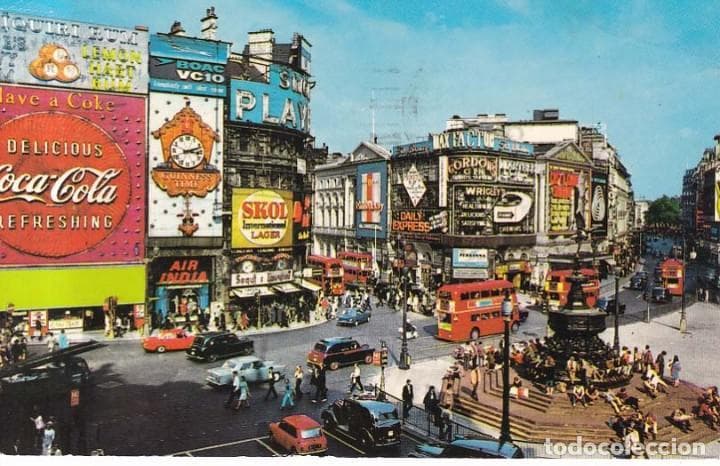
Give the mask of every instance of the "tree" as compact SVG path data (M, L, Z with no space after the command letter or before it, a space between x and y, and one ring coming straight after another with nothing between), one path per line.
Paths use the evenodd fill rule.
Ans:
M662 197L653 201L649 207L646 218L648 224L659 224L676 225L680 223L680 203L678 197L670 197L663 195Z

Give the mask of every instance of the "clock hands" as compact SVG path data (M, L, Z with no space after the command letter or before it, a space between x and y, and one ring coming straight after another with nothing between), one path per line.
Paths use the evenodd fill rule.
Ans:
M202 153L202 148L201 146L197 146L191 149L187 149L183 150L183 153L195 154Z

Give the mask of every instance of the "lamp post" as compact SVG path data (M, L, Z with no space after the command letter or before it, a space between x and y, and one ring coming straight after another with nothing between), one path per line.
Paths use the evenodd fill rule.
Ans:
M620 278L619 276L620 268L616 266L615 271L615 305L614 328L614 340L613 347L616 352L619 352L620 348L619 337L619 284Z
M502 420L500 432L500 443L511 442L509 406L510 402L510 385L509 376L510 354L510 327L512 319L513 304L507 292L502 303L502 314L504 322L503 368L503 387L502 410Z
M687 321L685 301L685 284L687 280L686 251L686 233L687 232L683 231L682 262L683 266L682 271L683 271L681 291L681 306L680 329L680 333L687 333ZM690 260L694 259L696 256L695 250L690 253Z
M402 370L406 370L410 369L409 355L408 353L406 329L407 327L407 319L408 301L409 299L408 292L409 272L410 270L407 266L402 269L401 279L403 282L404 287L403 291L405 299L402 314L402 330L401 334L402 338L398 368Z

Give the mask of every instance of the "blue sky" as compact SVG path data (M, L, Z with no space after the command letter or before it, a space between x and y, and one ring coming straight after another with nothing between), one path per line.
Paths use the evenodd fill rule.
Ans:
M720 11L714 1L568 1L493 0L481 1L402 1L298 0L292 1L194 0L98 1L5 0L1 9L127 27L149 25L151 32L167 32L173 20L180 20L190 35L199 35L199 21L208 6L214 5L219 18L219 39L233 42L236 52L246 43L248 31L272 27L278 42L290 42L293 32L301 32L312 44L313 74L317 84L312 95L313 133L319 143L327 143L331 151L348 152L371 134L372 108L380 140L410 141L443 129L445 120L454 114L469 116L479 113L507 113L511 119L530 119L534 108L559 108L561 116L590 126L601 122L631 173L637 198L679 194L683 170L694 165L720 129L720 48L718 42Z

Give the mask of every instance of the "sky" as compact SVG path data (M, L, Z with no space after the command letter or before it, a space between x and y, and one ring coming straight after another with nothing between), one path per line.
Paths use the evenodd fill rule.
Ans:
M720 129L720 49L718 45L720 12L716 1L467 0L364 1L340 0L146 0L138 3L118 0L4 0L0 10L127 27L147 25L151 32L168 32L173 21L180 20L190 36L200 36L200 20L209 6L215 6L218 22L218 39L234 43L233 50L241 53L249 31L272 28L278 43L291 43L293 32L302 33L312 45L312 74L316 84L311 99L312 131L318 145L326 142L331 152L348 153L373 134L373 124L381 144L413 142L445 128L445 121L453 115L472 116L481 113L506 113L511 120L531 119L533 109L558 108L561 118L575 120L586 126L600 125L631 174L636 199L680 194L684 170L694 166Z

